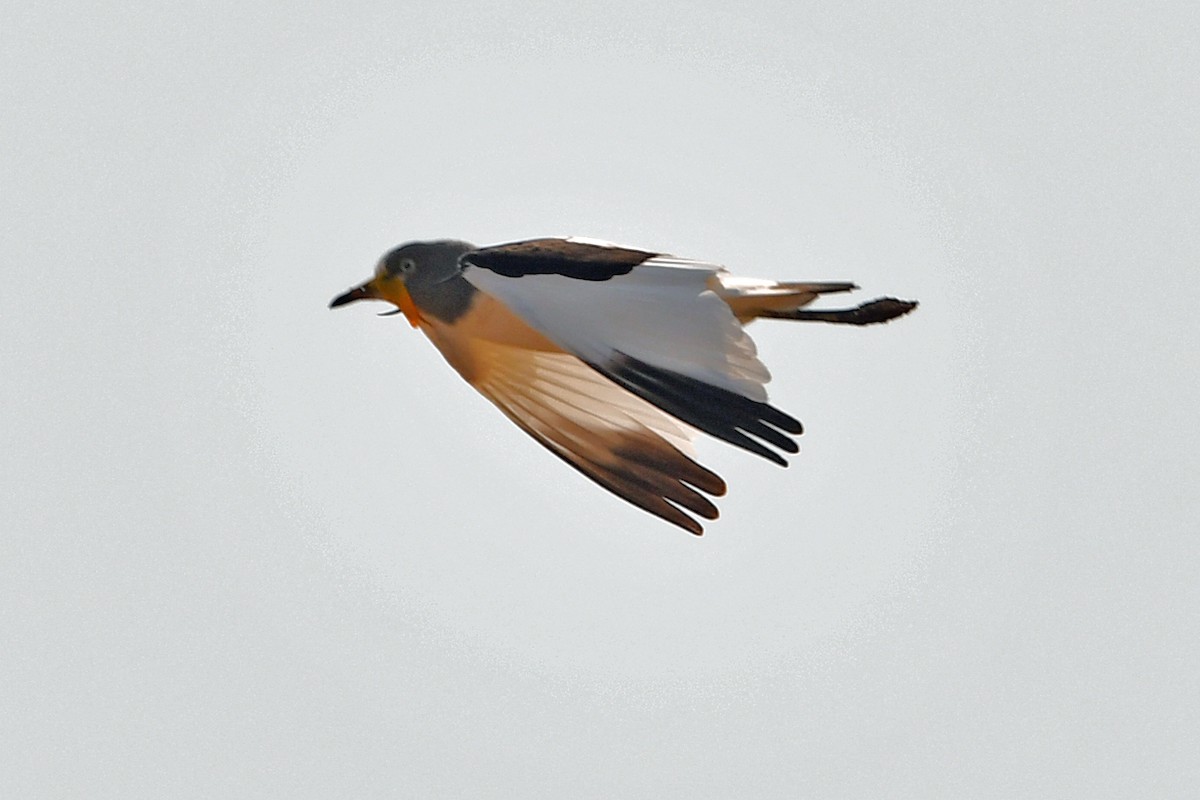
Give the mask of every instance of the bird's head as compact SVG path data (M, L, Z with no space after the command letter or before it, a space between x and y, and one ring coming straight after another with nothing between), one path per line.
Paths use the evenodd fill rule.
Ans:
M451 240L441 240L428 242L411 242L391 250L380 259L376 267L374 277L362 284L338 296L331 301L330 309L362 299L377 299L393 303L398 311L402 311L415 328L422 319L420 298L437 296L437 288L461 273L460 257L474 248L469 243Z

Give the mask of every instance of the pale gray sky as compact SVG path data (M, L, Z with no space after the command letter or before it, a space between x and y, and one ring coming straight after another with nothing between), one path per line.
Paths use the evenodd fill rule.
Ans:
M1193 5L834 4L614 3L92 4L17 4L0 25L0 532L0 795L7 797L1190 797L1200 790L1198 387L1200 216L1199 14ZM710 441L700 454L731 483L721 519L698 541L600 491L539 448L464 384L403 318L325 309L329 298L367 276L380 253L405 239L458 237L484 244L557 233L583 235L725 263L736 273L783 279L841 279L923 303L916 315L870 330L766 322L754 328L778 404L806 422L803 451L788 471Z

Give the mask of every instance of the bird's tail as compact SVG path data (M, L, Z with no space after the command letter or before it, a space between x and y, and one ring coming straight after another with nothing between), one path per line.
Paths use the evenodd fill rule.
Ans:
M901 300L895 298L885 297L865 303L853 308L843 309L798 309L779 311L766 310L758 316L763 318L786 319L806 321L818 321L843 324L864 325L887 322L910 312L918 306L918 302Z
M765 315L770 312L781 313L791 312L804 307L823 294L851 291L857 288L855 284L847 282L778 282L749 278L740 278L723 274L717 276L718 282L713 288L725 301L740 321L745 323Z
M859 288L851 282L777 282L754 279L743 279L721 274L716 290L743 324L759 318L787 319L861 325L885 322L912 311L918 303L891 298L880 298L850 309L812 310L804 308L821 295L850 291Z

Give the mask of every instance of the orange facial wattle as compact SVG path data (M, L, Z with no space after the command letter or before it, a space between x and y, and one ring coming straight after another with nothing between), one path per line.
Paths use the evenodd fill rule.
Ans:
M398 295L398 305L413 328L417 328L422 320L421 315L405 286L401 283Z

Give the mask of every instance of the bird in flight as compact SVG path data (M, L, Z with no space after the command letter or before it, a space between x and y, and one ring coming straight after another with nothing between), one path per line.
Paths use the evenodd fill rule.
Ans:
M885 297L848 309L816 310L804 308L820 295L857 289L849 282L784 282L734 277L719 265L578 238L544 238L479 248L457 240L410 242L383 255L371 279L333 299L331 308L366 299L389 301L416 328L420 328L461 376L526 433L600 486L644 510L699 536L704 532L699 519L716 520L719 511L710 498L725 494L725 480L696 461L692 441L698 430L786 467L784 455L799 452L800 421L769 404L765 386L771 377L743 326L756 319L804 320L859 325L885 322L913 310L918 303Z

